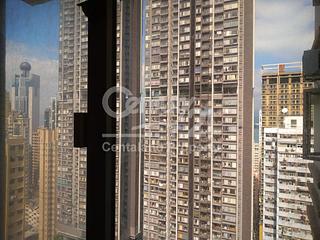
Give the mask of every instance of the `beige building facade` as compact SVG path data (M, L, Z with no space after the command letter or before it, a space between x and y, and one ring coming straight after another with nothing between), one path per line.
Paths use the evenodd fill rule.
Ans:
M144 85L145 89L144 180L144 239L251 239L252 229L252 138L253 125L252 121L253 53L253 1L234 0L228 1L200 1L192 0L174 1L152 0L147 2L146 9L145 64Z

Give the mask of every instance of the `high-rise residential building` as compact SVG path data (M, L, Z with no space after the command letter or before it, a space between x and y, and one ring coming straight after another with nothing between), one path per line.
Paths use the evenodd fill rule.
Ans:
M264 177L263 196L263 239L267 240L280 239L313 239L309 219L307 214L308 206L312 204L308 186L313 182L308 165L312 160L302 160L303 116L291 116L289 117L284 117L283 127L279 128L264 128L264 166L263 173Z
M303 92L304 90L312 87L312 83L306 82L304 81L301 62L292 62L290 63L262 65L262 116L260 130L260 138L259 140L261 144L261 159L264 159L264 128L282 128L284 123L283 121L285 116L303 116ZM261 161L261 172L260 180L261 178L260 200L264 199L264 193L263 189L264 185L264 161ZM262 201L260 201L260 217L261 215L260 223L261 225L260 230L260 234L263 228L262 224L263 210Z
M283 122L284 116L303 116L303 90L312 87L312 83L303 81L302 64L301 62L292 62L294 63L274 64L262 65L262 128L281 127L283 126Z
M6 180L7 184L6 189L6 198L5 221L5 232L6 240L24 240L25 226L25 168L25 154L26 144L25 139L21 134L20 136L16 135L17 136L7 136L6 141L6 161L7 165L6 174Z
M32 195L32 161L31 163L32 158L31 153L32 155L32 150L29 141L29 133L30 135L29 126L29 122L30 124L29 118L20 112L15 111L11 111L8 116L7 119L6 131L7 137L18 137L24 139L25 143L24 148L24 173L25 181L24 179L25 187L24 189L25 193L25 197L29 199Z
M263 144L262 139L263 139L262 134L262 111L260 108L259 113L258 134L259 134L258 139L259 148L258 152L258 156L257 157L257 152L256 150L254 154L255 162L259 162L258 176L254 177L254 183L253 190L254 188L253 203L253 240L259 239L260 240L262 236L262 221L261 223L263 208L262 210L263 192L262 193L263 185L263 181L262 168L263 162L261 161L262 157L262 149ZM255 150L257 148L256 144L255 146Z
M37 198L39 189L39 178L40 156L40 145L39 141L40 139L39 132L38 130L34 132L33 131L32 140L32 180L31 180L34 191L33 195ZM56 128L57 120L57 104L56 99L55 97L51 97L49 107L46 108L44 112L44 118L43 127L46 129L54 129Z
M86 226L86 148L74 148L73 136L74 132L73 115L76 112L87 112L87 58L88 52L87 45L88 36L87 19L78 4L81 0L62 0L60 3L60 45L59 68L58 96L57 99L58 108L57 117L58 137L58 152L57 185L57 233L68 239L84 239Z
M22 136L26 141L26 143L28 143L29 135L29 119L22 114L18 112L14 111L11 111L8 116L7 119L7 124L6 128L7 136Z
M32 190L34 198L34 199L38 199L39 187L39 169L40 159L40 155L39 150L40 152L39 146L40 148L39 141L39 135L38 131L35 131L32 136L32 167L31 178Z
M257 178L261 177L259 176L260 168L260 160L261 156L260 151L260 147L259 143L254 143L253 154L253 175Z
M254 240L258 239L259 235L259 223L260 211L259 206L260 188L261 184L260 179L260 169L261 155L260 151L261 151L260 143L254 143L253 154L253 163L252 167L253 181L253 238Z
M54 129L45 128L38 128L38 130L32 134L32 170L31 179L33 195L33 201L39 202L39 185L43 179L40 179L40 173L41 161L43 161L43 154L41 151L41 146L44 144L48 144L40 141L44 141L42 136L44 131L44 129L47 129L50 133L52 132L48 130L52 130ZM57 153L54 154L54 156L50 156L48 152L48 157L54 157L57 162ZM58 151L58 147L54 146L56 151ZM55 177L57 177L56 174L55 172Z
M21 73L15 75L15 78L12 84L11 91L11 106L12 110L17 112L23 114L23 116L29 118L29 145L32 141L32 133L39 127L40 95L40 76L30 73L31 69L31 65L27 62L21 62L20 67Z
M253 117L252 113L253 61L253 1L234 0L228 1L219 0L211 1L184 0L180 1L150 0L146 4L145 69L144 85L145 90L144 199L144 239L251 239L252 229L252 163Z
M6 116L5 149L5 154L4 154L6 162L5 176L6 180L5 195L6 200L5 203L5 218L4 220L5 240L13 239L22 240L24 239L25 230L25 204L27 192L26 188L27 184L27 173L25 166L28 159L26 158L28 150L28 133L29 135L28 127L29 121L23 114L11 110L11 100L8 93L7 95L6 110L5 118Z
M52 130L44 128L39 128L37 131L38 135L39 155L39 217L39 225L38 229L39 235L39 239L52 239L55 237L56 217L56 182L57 160L57 130Z

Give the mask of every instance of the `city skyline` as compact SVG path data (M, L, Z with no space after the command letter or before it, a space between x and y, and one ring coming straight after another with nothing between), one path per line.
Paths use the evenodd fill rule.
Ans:
M258 223L260 192L270 197L263 199L263 214L271 210L264 205L280 190L291 196L294 192L286 191L285 186L271 190L265 187L265 180L275 179L265 169L268 159L263 146L272 144L266 141L264 127L276 127L269 133L274 134L286 130L281 129L284 115L301 116L303 100L303 89L313 85L304 82L301 61L303 50L310 46L313 38L313 12L312 3L290 0L292 7L286 12L294 18L289 22L282 15L290 1L263 0L219 0L189 1L144 0L132 5L125 1L117 9L122 23L117 25L117 89L121 86L142 102L138 114L132 111L128 117L121 110L129 108L130 94L117 96L116 203L116 238L149 239L210 239L215 238L246 239L253 235L256 240L258 230L279 229L278 225ZM85 239L87 206L86 186L87 182L87 149L74 146L74 112L87 113L88 76L88 21L78 4L81 0L53 0L46 4L31 8L20 0L12 0L6 10L11 19L7 22L6 84L11 96L11 112L8 117L7 154L10 169L7 173L9 205L16 200L14 193L19 194L25 206L18 214L25 219L16 229L12 221L7 229L21 238L21 232L31 236L40 230L40 237L46 235L66 239ZM290 128L295 128L298 121L300 135L290 135L301 152L302 118L290 118ZM255 146L252 140L260 108L262 112L259 144ZM14 173L22 170L19 185L16 189ZM253 148L262 156L253 166ZM140 150L123 150L123 145L136 145ZM254 217L252 219L252 189L255 195ZM22 161L18 167L12 164L16 155ZM284 74L291 67L297 67L299 72ZM292 229L282 225L280 234ZM253 172L256 178L255 187L251 186ZM277 73L269 75L264 72L275 69ZM283 154L272 148L272 155ZM13 142L16 132L20 142ZM274 174L278 176L277 168L273 165ZM139 12L139 4L143 6L141 16ZM30 20L21 20L20 14ZM268 236L272 239L274 234L269 231ZM46 28L42 33L38 33L40 28ZM54 191L46 188L49 183ZM16 220L8 217L7 222ZM15 1L16 11L12 12ZM280 133L279 144L283 140ZM52 220L56 226L50 227ZM140 18L144 23L139 26Z
M43 113L45 109L50 103L50 97L56 96L58 88L58 77L59 35L59 0L52 0L47 3L36 6L31 6L20 0L7 0L6 11L6 88L9 89L16 73L19 72L19 66L21 62L29 62L32 66L31 72L41 76L40 86L42 90L41 92L40 113L40 123L43 123Z
M7 41L7 72L6 79L13 79L14 73L18 70L17 66L23 61L28 61L32 64L34 71L42 77L41 86L45 86L41 96L42 100L40 108L41 115L49 104L49 100L43 96L56 96L58 85L58 49L59 31L58 33L59 13L58 0L53 0L46 4L42 4L34 8L19 0L11 0L6 8L7 16L7 31L6 35ZM283 62L301 61L303 50L308 48L312 42L314 34L314 12L312 6L312 1L288 0L256 0L256 7L255 32L256 36L255 49L255 88L254 92L255 100L255 123L258 123L258 112L261 107L261 78L260 71L261 65ZM30 32L38 33L37 40L44 43L38 46L33 41L28 40L27 36L30 36ZM24 15L26 11L30 19L30 24L21 24L22 19L14 16ZM286 46L285 41L289 36L294 39L295 47ZM51 35L45 34L38 29L52 29ZM47 27L39 27L38 22L40 22ZM49 12L50 19L42 12ZM286 35L281 29L289 29ZM287 21L288 16L293 21ZM286 12L285 17L282 11ZM290 8L286 7L289 3ZM7 88L9 86L6 80ZM52 36L50 40L48 36Z

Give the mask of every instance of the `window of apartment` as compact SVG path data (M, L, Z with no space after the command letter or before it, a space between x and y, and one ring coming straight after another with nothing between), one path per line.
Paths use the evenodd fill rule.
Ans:
M224 10L229 10L234 9L238 7L238 3L226 3L224 6Z
M237 62L238 61L238 57L236 56L232 56L228 57L224 57L224 63L228 63Z
M238 49L235 47L230 47L232 48L227 48L225 49L225 53L228 54L238 53Z
M269 80L269 84L276 84L277 83L277 79L276 78L272 78L270 79Z
M280 78L280 82L281 84L285 84L289 83L289 78Z
M227 19L234 18L238 16L238 11L236 10L231 10L233 11L229 11L224 14L224 18Z
M226 28L237 27L238 25L238 21L234 20L228 20L230 21L225 21L224 24L224 28Z
M300 83L301 79L300 81L300 77L292 77L291 79L291 83Z

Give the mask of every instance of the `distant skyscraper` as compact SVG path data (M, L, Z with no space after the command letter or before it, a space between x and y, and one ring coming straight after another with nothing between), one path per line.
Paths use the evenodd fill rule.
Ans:
M302 149L303 121L301 116L293 116L289 117L284 117L284 123L282 128L264 128L264 166L263 173L264 177L263 196L263 240L288 239L313 239L309 220L307 215L308 205L312 204L309 192L308 185L313 182L308 165L311 161L302 159Z
M87 112L87 56L88 52L87 43L88 38L87 19L80 8L77 4L81 2L80 0L62 0L60 4L60 45L59 68L58 97L57 101L58 107L57 120L58 134L58 161L57 184L57 228L58 234L62 235L69 239L85 239L86 219L86 149L74 148L73 135L73 114L76 112Z
M12 110L22 114L29 119L29 145L32 141L32 134L39 126L39 122L40 92L40 77L34 74L30 74L31 66L28 62L23 62L20 66L21 74L16 74L11 90L11 106Z
M44 128L53 129L55 129L57 124L57 102L55 97L52 97L50 101L50 106L45 109L44 114Z
M253 1L248 0L214 1L183 1L149 0L146 5L145 76L144 80L145 92L144 199L144 239L241 239L246 240L252 238L252 137L253 127L252 97L253 77Z
M49 107L45 109L44 114L44 126L45 128L49 128L50 114L51 109Z
M41 128L37 130L38 135L39 153L39 219L39 239L53 239L55 235L56 219L56 182L57 160L57 131Z
M38 126L39 128L40 114L40 77L36 75L32 74L32 78L31 80L26 82L26 86L28 91L28 107L29 127L29 143L31 143L32 139L32 133L37 130Z

